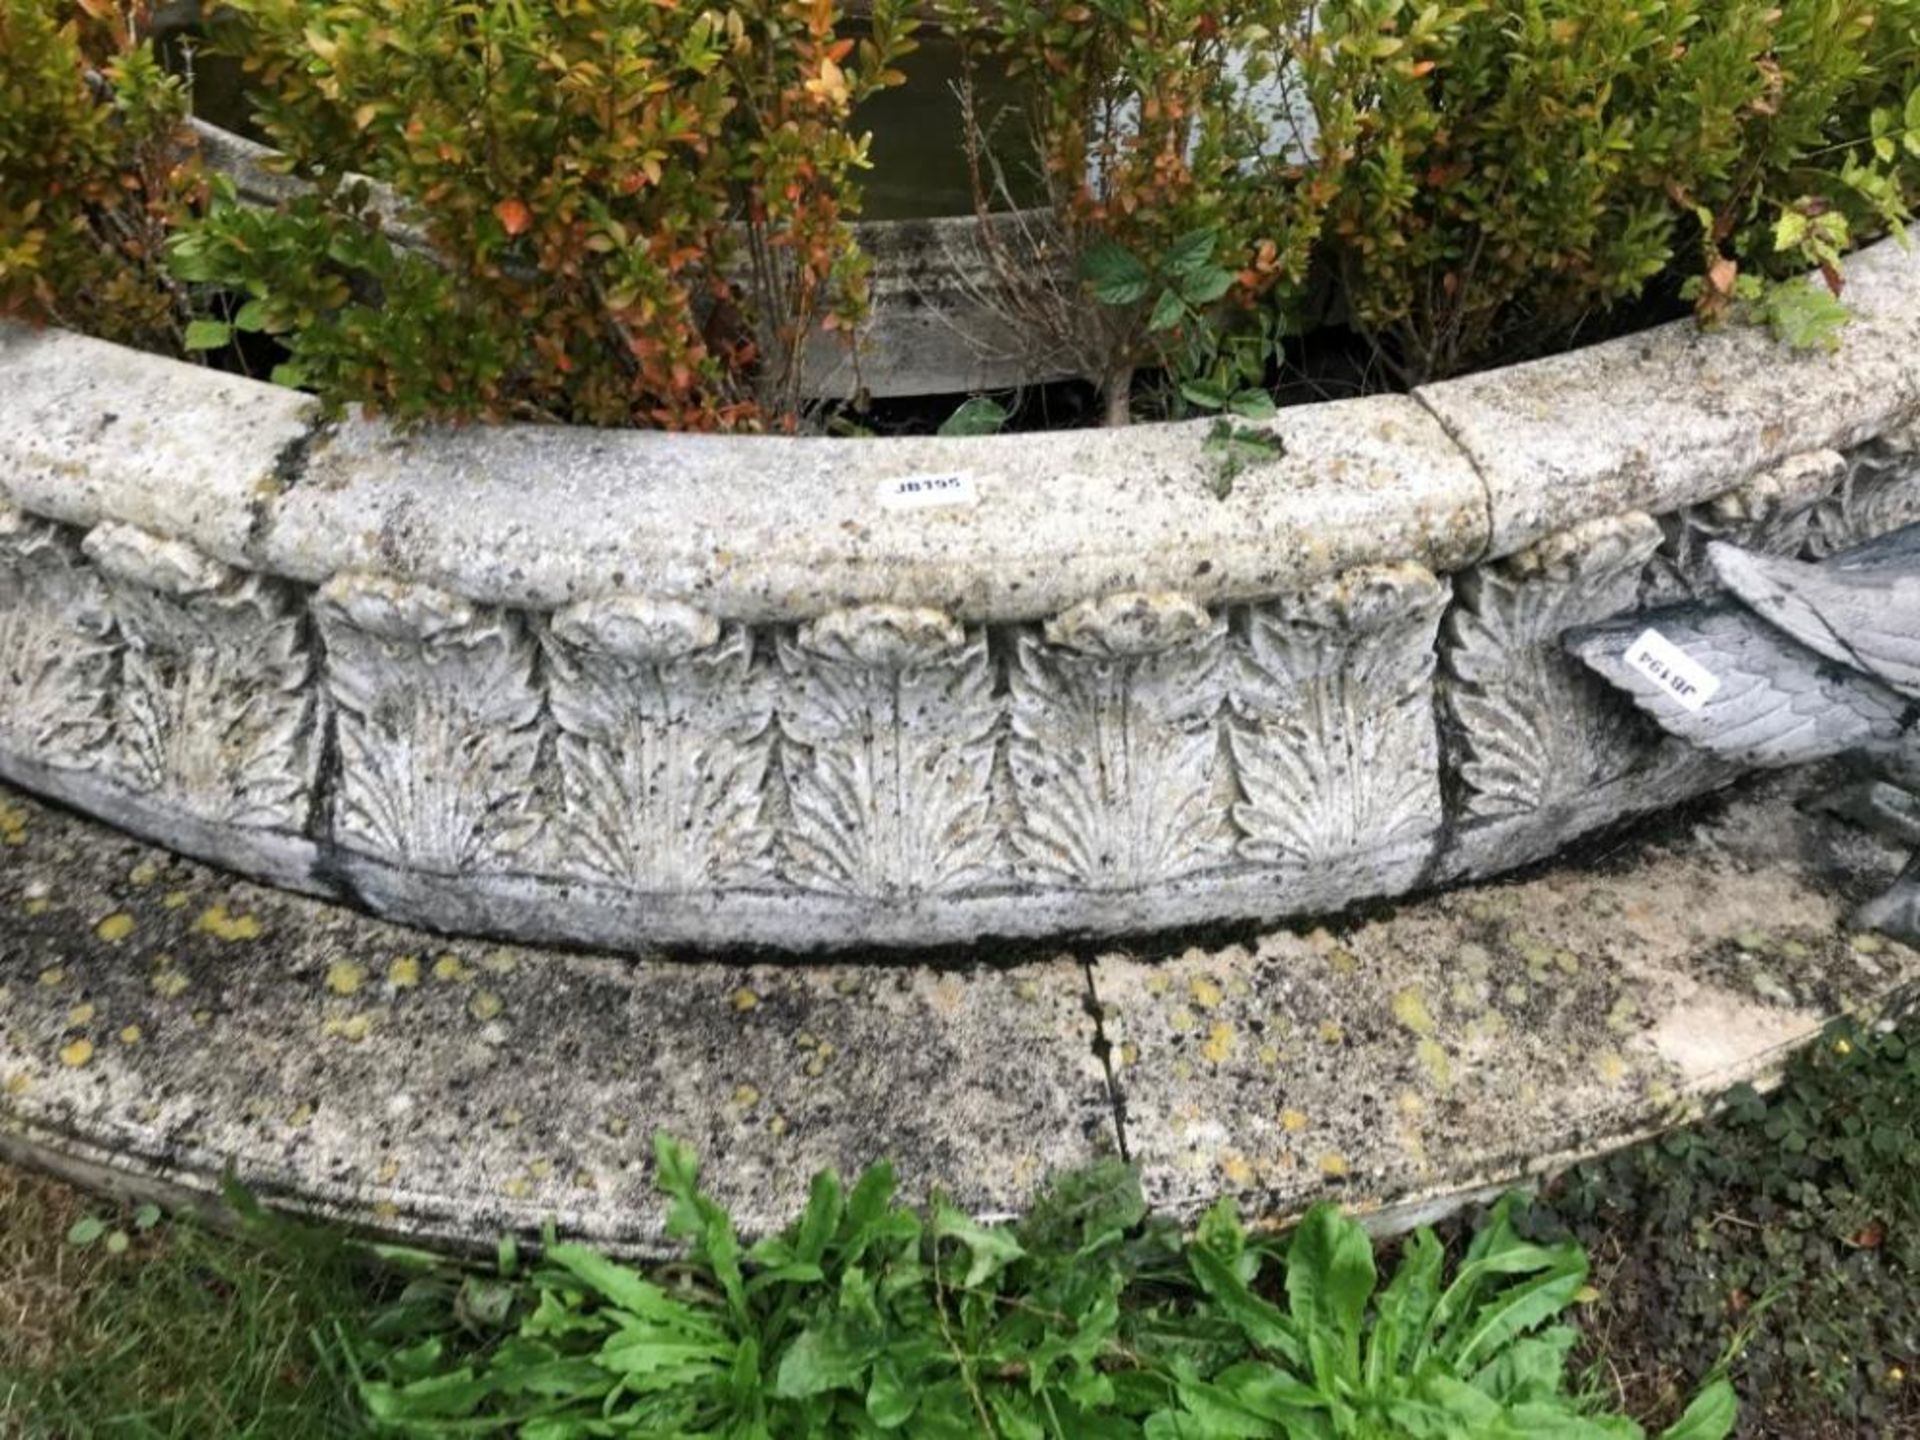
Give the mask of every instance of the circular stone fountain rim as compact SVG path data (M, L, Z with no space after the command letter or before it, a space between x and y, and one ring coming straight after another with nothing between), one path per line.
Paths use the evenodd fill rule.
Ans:
M643 593L686 603L725 621L792 622L863 603L932 606L964 622L1030 621L1112 593L1176 590L1200 605L1241 603L1293 592L1357 566L1416 562L1443 573L1511 552L1590 518L1693 505L1798 452L1854 444L1902 421L1920 398L1920 262L1889 240L1852 258L1848 298L1856 316L1835 354L1793 353L1752 328L1704 334L1690 321L1412 392L1291 407L1263 425L1282 453L1235 476L1225 494L1209 421L970 438L709 436L530 425L400 428L379 419L324 422L308 396L62 332L0 328L0 501L66 524L130 523L234 565L316 585L343 571L370 571L439 587L474 602L549 609L603 593ZM900 480L959 475L963 503L893 508Z

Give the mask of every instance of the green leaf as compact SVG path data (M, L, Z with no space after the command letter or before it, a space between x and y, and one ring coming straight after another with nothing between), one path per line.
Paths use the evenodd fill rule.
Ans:
M106 1222L99 1217L90 1215L81 1218L70 1227L66 1237L68 1244L78 1248L86 1248L98 1241L107 1229Z
M969 1288L978 1287L1026 1254L1012 1230L1003 1226L987 1226L943 1203L936 1211L933 1233L936 1239L955 1239L970 1252L970 1266L962 1283Z
M234 314L231 321L232 327L239 332L256 333L265 329L266 319L266 308L263 301L255 299L246 302Z
M964 437L997 434L1010 418L1010 412L991 398L983 396L973 396L964 401L938 428L939 435Z
M776 1372L774 1394L788 1398L804 1398L843 1388L863 1388L860 1383L874 1355L870 1340L840 1316L834 1322L802 1331L783 1353Z
M184 331L183 344L187 350L201 351L221 348L230 343L234 332L233 327L227 323L208 319L196 319L189 323Z
M1103 238L1090 246L1080 257L1079 273L1097 299L1106 304L1120 306L1134 304L1145 298L1150 286L1150 275L1138 258L1115 241Z
M1216 267L1203 270L1181 281L1181 292L1187 303L1196 307L1202 307L1211 304L1224 296L1236 282L1235 272Z
M147 1203L140 1206L135 1214L133 1223L136 1229L143 1232L153 1229L161 1221L162 1213L158 1205Z
M130 1243L129 1237L124 1230L116 1228L110 1231L105 1237L104 1246L107 1253L114 1255L124 1254L128 1250Z
M1235 392L1228 402L1227 408L1232 414L1253 421L1271 420L1279 413L1271 395L1263 389L1247 388Z
M1337 1383L1357 1381L1359 1369L1359 1335L1362 1318L1377 1281L1371 1242L1360 1225L1344 1217L1335 1205L1325 1202L1311 1209L1296 1230L1286 1257L1286 1286L1291 1316L1308 1349L1316 1383L1329 1393Z
M1164 289L1159 296L1149 318L1149 329L1158 332L1176 328L1187 316L1187 306L1178 293L1171 289Z
M1801 279L1770 287L1762 303L1765 319L1775 337L1795 350L1838 349L1842 332L1851 319L1851 312L1823 286ZM1805 1149L1803 1140L1798 1148Z
M1679 1419L1662 1433L1660 1440L1722 1440L1732 1432L1737 1416L1737 1402L1733 1387L1725 1377L1718 1377L1709 1383L1693 1400Z
M698 1188L698 1163L691 1148L664 1133L655 1135L656 1185L673 1199L665 1224L669 1235L690 1241L693 1259L707 1263L725 1294L736 1320L745 1321L748 1309L739 1242L730 1216Z
M1585 1254L1571 1243L1548 1252L1554 1259L1551 1271L1503 1290L1478 1309L1466 1325L1458 1343L1450 1347L1448 1360L1465 1373L1495 1356L1510 1341L1563 1311L1586 1282L1588 1268Z
M1217 233L1209 229L1197 229L1185 233L1175 239L1168 248L1162 266L1166 273L1175 277L1186 277L1196 274L1209 265L1217 243Z
M1210 381L1192 380L1183 383L1180 387L1181 394L1188 402L1203 410L1214 411L1226 408L1231 397L1223 386Z
M866 1399L867 1414L880 1429L897 1429L913 1415L918 1398L914 1390L905 1381L898 1366L889 1359L883 1358L874 1364Z
M1305 1353L1298 1330L1283 1310L1253 1292L1228 1259L1198 1245L1188 1250L1188 1264L1197 1282L1226 1319L1232 1322L1255 1347L1279 1356L1295 1367L1304 1364Z
M1400 1373L1402 1357L1415 1353L1438 1298L1445 1252L1431 1229L1422 1228L1403 1246L1399 1266L1377 1301L1374 1326L1368 1341L1365 1362L1366 1384L1376 1390L1390 1377Z
M1806 215L1796 210L1787 210L1781 215L1774 228L1773 247L1777 252L1786 253L1797 249L1807 237L1809 229L1809 221Z
M723 1333L715 1318L668 1294L664 1289L585 1245L563 1244L551 1247L544 1257L631 1317L695 1336L717 1338Z
M1580 1333L1573 1325L1559 1325L1515 1341L1498 1352L1472 1376L1472 1384L1506 1405L1551 1400L1560 1395L1565 1382L1567 1358Z

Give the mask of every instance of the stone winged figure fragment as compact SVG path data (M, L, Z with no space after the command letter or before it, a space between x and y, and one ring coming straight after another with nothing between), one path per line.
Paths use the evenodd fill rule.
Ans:
M1818 564L1761 555L1718 541L1709 547L1710 564L1727 593L1566 633L1569 651L1620 690L1666 731L1708 752L1750 765L1781 766L1850 752L1862 758L1871 777L1848 785L1820 801L1826 808L1916 849L1896 884L1861 908L1855 923L1920 944L1920 733L1913 722L1920 717L1920 526L1912 526Z

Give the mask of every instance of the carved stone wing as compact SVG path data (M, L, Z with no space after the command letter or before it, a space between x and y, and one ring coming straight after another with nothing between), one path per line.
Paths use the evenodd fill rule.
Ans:
M1729 599L1644 614L1568 632L1568 650L1622 691L1664 730L1705 750L1755 765L1774 766L1813 760L1899 734L1904 703L1892 690L1863 675L1839 670ZM1676 693L1672 676L1682 670L1694 683L1687 699Z
M1711 561L1726 588L1771 624L1821 656L1872 676L1909 695L1920 696L1920 556L1908 567L1885 565L1866 571L1755 555L1729 545L1715 544L1708 549Z

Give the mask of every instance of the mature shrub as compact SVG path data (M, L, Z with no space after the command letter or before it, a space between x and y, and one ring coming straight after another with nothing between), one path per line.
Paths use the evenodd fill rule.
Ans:
M1381 340L1405 379L1414 382L1565 342L1587 318L1636 296L1663 271L1690 272L1701 315L1715 320L1740 303L1758 307L1803 341L1836 315L1807 290L1769 291L1757 282L1832 262L1853 235L1897 223L1905 212L1920 135L1909 129L1920 6L1906 0L1340 0L1319 10L1319 26L1301 51L1301 72L1320 126L1319 163L1331 193L1327 247L1357 324Z
M200 188L185 122L188 105L180 82L165 75L145 40L149 5L115 0L0 0L0 316L68 326L148 349L178 350L187 318L183 294L165 272L164 242Z
M851 108L872 89L899 80L891 64L910 44L903 0L878 0L866 39L842 36L835 0L748 0L721 10L637 0L533 0L512 4L408 0L237 0L239 48L261 88L259 119L294 173L316 183L313 195L266 214L225 203L177 251L181 272L249 296L233 323L282 336L291 356L286 377L405 417L428 412L707 429L794 420L801 350L817 329L852 326L866 303L866 267L849 234L866 143L847 128Z
M1029 135L1011 136L969 110L964 141L973 151L977 208L991 212L1008 193L1003 168L1032 152L1044 177L1057 228L1029 254L1003 255L999 278L1018 319L1057 359L1102 385L1112 422L1127 418L1135 369L1150 365L1173 378L1173 408L1265 410L1264 385L1288 308L1305 281L1326 188L1299 165L1306 152L1297 99L1289 84L1292 45L1311 7L1299 0L1092 0L1062 6L1050 0L945 0L941 18L965 37L972 65L991 63L1027 80ZM1253 302L1276 293L1280 307L1265 311Z

